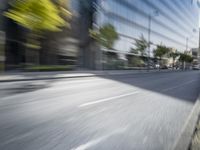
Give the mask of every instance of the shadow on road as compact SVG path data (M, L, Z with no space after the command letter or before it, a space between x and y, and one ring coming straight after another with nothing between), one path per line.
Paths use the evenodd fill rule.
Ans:
M46 84L41 84L37 85L31 84L27 84L25 85L21 85L21 86L16 88L12 88L4 89L5 91L9 91L10 94L16 94L23 93L32 92L37 90L44 89L50 87Z
M149 91L155 92L161 94L172 97L182 100L190 101L191 102L195 102L197 97L198 97L200 90L200 72L198 71L190 71L186 72L176 72L164 73L160 72L156 73L138 74L117 75L109 76L104 77L104 78L112 80L130 85L139 88Z

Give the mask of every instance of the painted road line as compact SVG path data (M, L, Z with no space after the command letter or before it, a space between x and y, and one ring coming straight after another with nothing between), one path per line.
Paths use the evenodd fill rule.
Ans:
M133 92L120 95L107 98L94 101L85 103L80 105L79 104L79 108L88 106L100 103L115 100L113 99L118 99L124 97L136 94L140 93L138 92L140 91L135 91Z
M128 131L126 130L130 127L128 126L127 126L123 128L120 128L114 131L109 134L98 138L90 141L84 144L77 147L78 148L73 148L70 150L85 150L91 148L91 147L96 145L100 143L105 140L111 136L115 135L122 134L126 131Z
M182 84L172 87L168 88L162 90L162 92L164 92L176 89L184 86L188 84L190 84L196 81L199 81L197 80L192 80L187 82L186 82Z

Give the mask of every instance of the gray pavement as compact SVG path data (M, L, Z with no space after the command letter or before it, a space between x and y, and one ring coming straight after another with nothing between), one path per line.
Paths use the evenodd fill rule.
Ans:
M41 72L15 72L7 73L9 72L0 73L0 82L9 82L20 81L39 80L43 80L58 79L71 78L90 77L98 76L113 75L133 74L147 73L160 72L182 72L182 70L170 70L166 69L164 70L160 70L160 71L156 69L152 70L140 69L136 70L111 70L95 71L91 70L87 71L65 71Z
M13 82L8 82L0 83L0 150L170 150L180 133L191 111L200 91L200 71L191 71L189 72L154 73L142 74L121 74L110 76L93 77L70 79L48 80Z

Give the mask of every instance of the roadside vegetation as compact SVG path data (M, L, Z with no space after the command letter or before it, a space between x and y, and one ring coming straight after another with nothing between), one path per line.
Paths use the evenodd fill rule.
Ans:
M175 67L175 63L176 59L180 56L180 54L177 50L175 51L170 50L172 51L169 53L169 57L172 58L172 62L173 60L172 65L172 69L176 68Z
M162 62L161 62L164 56L167 57L167 53L168 55L170 51L170 48L169 48L164 45L157 45L157 47L154 51L154 57L157 58L158 58L159 64L159 70L162 65L163 65Z
M108 49L108 50L113 49L114 42L118 39L118 33L116 31L115 27L111 24L106 24L104 25L100 28L97 30L90 30L90 36L94 39L102 46Z
M11 4L11 9L4 13L5 16L14 21L18 24L25 28L29 30L28 41L31 42L26 44L29 45L33 45L38 46L39 42L39 38L43 35L44 32L48 31L57 32L62 30L61 28L65 26L70 27L69 23L61 17L61 14L64 13L69 17L71 16L70 12L62 7L61 5L62 1L61 0L58 4L54 3L50 0L37 0L39 1L33 0L14 0Z
M74 69L74 66L66 65L40 65L36 66L33 66L27 67L23 70L33 72L39 71L43 71L41 72L46 71L69 71Z
M114 44L119 37L119 36L114 26L113 25L108 23L109 24L104 24L103 26L98 29L90 29L90 36L99 46L104 48L108 50L107 52L101 52L104 54L100 54L104 57L101 59L105 60L103 62L104 69L123 69L124 64L123 63L122 61L118 59L118 55L114 48L113 49Z
M71 13L69 11L64 5L65 4L66 5L68 1L66 0L60 0L56 2L54 2L50 0L13 0L10 4L10 9L8 9L5 13L4 11L4 16L12 20L27 31L25 36L27 41L22 44L26 47L26 56L32 49L34 52L34 54L32 54L34 59L30 59L27 55L25 58L26 62L39 65L40 61L39 52L41 48L41 43L42 39L47 38L43 35L48 32L60 32L65 28L70 28L70 24L69 21L71 17Z
M167 69L168 68L167 64L170 59L171 59L171 64L170 64L172 69L180 69L184 70L185 69L189 67L187 66L192 66L193 58L192 56L185 51L183 52L179 52L176 50L172 49L172 48L162 44L158 44L160 45L155 45L156 47L153 51L154 58L151 58L150 63L151 68L163 69ZM128 61L128 66L131 67L147 67L148 57L149 57L147 53L148 43L146 39L145 39L143 35L141 35L139 39L135 39L134 46L130 51L130 54L126 55L126 57Z

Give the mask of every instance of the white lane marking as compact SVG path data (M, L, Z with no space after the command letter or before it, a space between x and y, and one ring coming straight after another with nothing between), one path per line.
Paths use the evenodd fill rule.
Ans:
M192 80L187 82L186 82L182 84L172 87L162 90L164 92L172 90L186 85L196 81L198 80Z
M85 103L78 106L81 108L82 107L86 107L87 106L96 104L109 101L120 98L132 95L139 93L139 91L135 91L130 93L120 95L107 98L94 101Z
M95 145L96 145L101 142L105 140L111 136L113 135L120 134L124 133L129 127L130 126L126 126L126 127L118 129L118 130L111 132L111 133L96 139L90 141L77 147L78 148L73 148L70 150L86 150Z
M54 84L57 85L65 85L77 83L83 83L94 82L103 80L105 79L97 78L92 78L88 79L76 80L65 80L59 81L56 83Z

